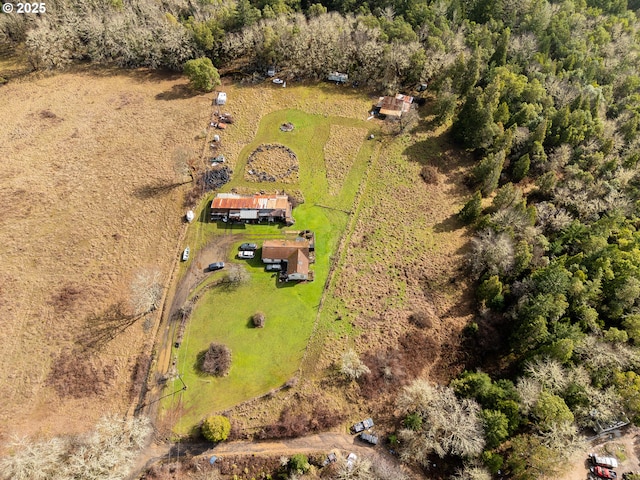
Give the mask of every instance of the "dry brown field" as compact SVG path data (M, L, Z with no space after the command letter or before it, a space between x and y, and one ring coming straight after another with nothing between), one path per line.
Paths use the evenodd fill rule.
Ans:
M211 96L189 95L183 78L141 71L124 72L75 70L64 74L16 77L0 88L0 165L0 307L3 313L0 334L0 442L13 434L46 436L87 430L105 413L125 414L134 402L133 380L138 360L151 349L153 332L149 318L125 323L118 319L116 304L126 313L129 308L129 287L137 272L156 269L165 280L178 253L183 213L183 186L164 193L150 194L147 187L184 181L174 167L173 156L180 151L200 152L204 141L195 138L206 127L211 110ZM106 332L97 320L109 311L113 314Z
M8 75L10 82L1 86L0 177L0 260L3 266L0 278L0 304L3 308L0 396L0 441L16 434L42 437L86 431L105 413L130 413L138 392L134 387L153 344L152 318L121 322L118 315L129 310L130 284L140 271L159 271L165 287L181 247L184 186L160 193L151 187L185 181L175 167L175 157L190 152L197 157L208 152L203 134L212 118L211 95L191 95L184 78L145 71L76 70L50 75ZM233 168L240 150L253 139L261 116L278 109L294 108L324 115L366 116L370 101L360 93L331 86L279 88L267 83L260 85L224 84L230 101L222 110L235 116L236 122L223 135L221 150ZM15 72L15 59L0 59L0 70ZM110 329L99 328L105 319Z

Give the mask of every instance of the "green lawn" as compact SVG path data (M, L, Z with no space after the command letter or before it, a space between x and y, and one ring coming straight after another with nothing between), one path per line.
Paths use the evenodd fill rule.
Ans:
M350 211L358 187L374 149L374 142L364 142L339 194L329 196L326 177L323 148L333 124L364 128L372 127L361 120L307 114L297 110L283 110L266 115L261 121L255 140L243 149L235 167L234 177L224 190L243 185L270 191L281 189L302 191L306 202L294 210L295 230L310 229L316 232L316 262L313 266L315 282L278 284L272 274L265 272L259 258L246 262L251 281L233 290L215 287L203 294L187 327L181 348L173 351L178 360L178 369L188 388L183 394L179 406L171 396L162 402L163 409L173 409L178 418L173 430L180 434L189 432L203 417L213 412L224 410L281 386L297 371L313 328L321 297L335 249L350 216L341 210ZM300 163L300 183L296 185L258 184L244 180L244 168L248 155L261 143L280 143L294 150ZM216 235L235 234L237 243L281 237L282 229L276 226L249 225L232 229L196 220L188 233L187 240L194 253ZM203 376L196 369L196 358L212 342L225 343L232 351L232 366L229 376L222 378ZM266 326L262 330L251 327L250 316L259 310L266 314ZM282 133L278 127L287 120L296 126L293 132ZM167 385L167 393L177 390L183 385L177 380ZM241 262L229 257L226 262Z

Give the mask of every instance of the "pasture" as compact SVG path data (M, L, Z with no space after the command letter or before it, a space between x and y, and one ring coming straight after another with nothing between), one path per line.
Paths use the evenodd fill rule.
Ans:
M3 313L0 385L0 438L16 433L50 435L85 431L107 412L125 414L135 397L134 375L142 355L150 353L154 335L147 319L114 328L98 341L97 322L90 321L118 308L129 310L131 281L139 271L150 269L167 278L177 254L177 242L181 232L183 186L149 197L148 185L180 183L183 179L174 171L174 151L200 152L202 142L194 139L207 123L210 99L188 94L185 79L145 71L77 70L64 73L13 78L0 88L2 97L0 141L0 231L2 274L0 278L0 303ZM16 68L3 62L0 68Z
M189 388L163 401L164 417L168 424L173 424L175 433L186 433L206 415L215 411L223 411L243 402L265 394L279 387L296 375L314 324L334 252L349 219L348 213L363 175L375 151L375 142L364 141L373 125L362 120L309 113L296 109L287 109L267 113L261 120L254 139L242 148L234 164L234 178L223 188L253 191L258 189L294 191L302 194L305 203L294 209L295 226L280 228L272 226L250 225L235 228L221 223L196 222L188 231L187 242L198 249L221 236L232 236L235 248L241 242L250 241L260 244L263 239L282 237L282 230L312 229L316 234L316 260L312 267L315 279L312 283L278 283L273 275L266 272L258 254L254 260L242 261L234 259L236 248L229 249L223 261L244 264L249 273L249 281L236 288L213 287L202 295L187 326L183 343L174 353L178 359L178 371ZM294 184L264 183L257 184L244 176L246 159L260 144L282 144L295 152L299 163L299 182ZM206 349L210 342L223 343L231 348L233 359L230 374L222 378L204 376L197 370L196 359L199 353ZM342 161L342 188L329 188L324 146L343 128L348 133L342 139L360 146ZM266 327L259 329L251 327L250 316L259 310L266 314ZM295 125L293 132L281 132L279 126L287 121ZM181 384L178 378L168 385L167 392L178 391Z

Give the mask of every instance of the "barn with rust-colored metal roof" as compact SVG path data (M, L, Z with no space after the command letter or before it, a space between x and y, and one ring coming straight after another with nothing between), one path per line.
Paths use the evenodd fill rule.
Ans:
M212 200L211 207L211 221L236 222L283 222L291 226L294 222L292 215L292 206L287 195L272 194L256 195L242 195L230 193L220 193Z
M413 102L413 97L401 94L397 94L394 96L390 96L380 97L377 105L376 106L379 110L379 114L394 118L400 118L405 113L409 111Z

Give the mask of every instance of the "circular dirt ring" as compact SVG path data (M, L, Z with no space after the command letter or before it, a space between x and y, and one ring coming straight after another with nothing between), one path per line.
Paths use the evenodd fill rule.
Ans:
M245 179L256 182L298 183L299 178L298 172L299 166L299 162L295 153L289 148L283 145L277 144L262 144L255 149L249 156L245 170Z

